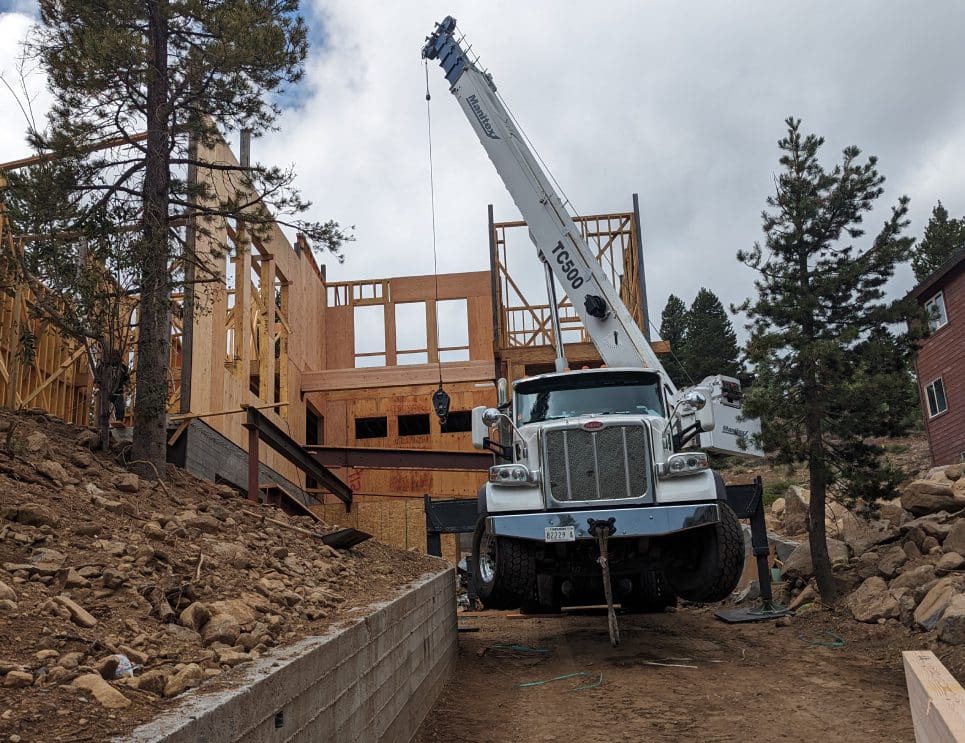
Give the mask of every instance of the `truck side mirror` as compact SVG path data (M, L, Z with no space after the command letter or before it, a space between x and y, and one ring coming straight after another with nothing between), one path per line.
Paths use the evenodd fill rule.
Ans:
M486 449L484 441L488 436L489 432L489 426L484 420L484 414L487 409L486 405L473 408L471 416L471 434L473 447L477 449Z
M702 433L712 431L715 427L714 404L705 404L704 406L696 410L695 416L698 423L700 424Z

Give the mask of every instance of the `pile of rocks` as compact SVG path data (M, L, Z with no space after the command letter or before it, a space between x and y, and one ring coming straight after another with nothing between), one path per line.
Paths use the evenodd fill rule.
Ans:
M899 503L881 503L879 518L866 520L833 503L828 504L827 530L829 550L839 587L846 595L844 603L856 621L873 623L898 622L917 631L934 631L938 639L949 644L965 644L965 465L954 465L932 469L925 477L904 486ZM793 487L786 496L773 504L769 518L772 526L799 540L780 568L792 591L803 591L813 571L807 537L808 496L805 490Z
M11 734L54 741L57 733L84 731L92 739L108 739L112 724L110 710L124 708L128 726L153 716L152 701L170 698L263 654L273 647L319 632L350 610L394 595L402 585L437 567L433 559L370 542L341 552L288 525L319 532L325 529L309 517L294 517L245 502L234 490L175 472L164 486L146 482L119 466L111 456L88 450L89 433L35 416L12 417L0 412L0 432L12 430L5 453L0 435L0 690L0 740ZM98 717L90 702L105 712Z

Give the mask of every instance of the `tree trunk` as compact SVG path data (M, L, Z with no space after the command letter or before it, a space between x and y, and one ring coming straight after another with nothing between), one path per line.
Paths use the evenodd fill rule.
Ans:
M149 17L148 24L152 63L148 73L146 119L147 128L145 176L143 186L143 238L138 316L138 344L133 459L148 461L163 474L166 455L166 418L170 332L168 205L170 181L170 114L167 45L167 0L148 0ZM137 469L142 476L154 478L152 467L146 465Z
M827 480L823 452L815 455L812 443L812 453L809 457L810 477L810 498L808 523L809 541L813 568L818 590L824 604L830 606L834 604L837 598L837 591L833 576L830 558L827 545L825 520L826 512L826 490ZM820 450L820 438L816 446Z

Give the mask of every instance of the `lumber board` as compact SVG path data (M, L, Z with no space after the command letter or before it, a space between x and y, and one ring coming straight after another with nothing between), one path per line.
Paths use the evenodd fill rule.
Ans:
M931 651L904 651L902 654L913 724L917 743L952 743L956 741L965 741L965 690Z
M376 367L361 369L334 369L326 371L305 372L302 376L302 394L318 391L356 390L416 385L421 384L438 384L440 370L438 364L422 364L397 367ZM486 360L476 361L446 363L442 364L442 375L445 383L464 382L483 382L492 380L493 372L493 362Z

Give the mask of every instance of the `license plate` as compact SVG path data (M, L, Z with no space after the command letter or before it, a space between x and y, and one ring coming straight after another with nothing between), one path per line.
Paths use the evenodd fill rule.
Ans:
M572 542L576 540L574 526L557 526L553 527L545 527L545 542Z

